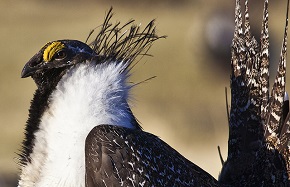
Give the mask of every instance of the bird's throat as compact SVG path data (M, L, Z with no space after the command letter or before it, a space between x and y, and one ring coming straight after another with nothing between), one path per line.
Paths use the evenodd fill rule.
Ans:
M126 81L128 76L125 70L127 64L113 63L93 64L95 63L77 65L69 70L60 80L55 88L47 98L46 106L39 118L37 126L34 130L32 137L25 137L33 139L28 146L31 151L26 153L25 158L32 158L23 165L19 186L31 186L31 184L38 184L35 186L69 186L73 184L77 186L83 186L85 183L85 155L84 150L86 138L91 129L98 125L105 124L121 126L129 128L137 128L134 123L135 119L131 111L127 102L130 88ZM34 98L32 105L36 102L37 98ZM28 119L27 126L32 121ZM28 131L32 128L27 128Z

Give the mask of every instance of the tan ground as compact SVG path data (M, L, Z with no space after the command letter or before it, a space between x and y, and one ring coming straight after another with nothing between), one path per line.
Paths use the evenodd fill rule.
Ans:
M144 25L156 17L157 30L160 35L168 35L168 38L156 42L150 52L154 57L144 58L133 70L132 81L137 82L156 75L155 79L140 85L133 91L135 100L132 104L135 115L141 122L144 129L159 136L182 154L217 178L221 167L216 146L220 144L224 158L226 158L228 129L226 117L224 88L229 86L229 74L230 60L226 68L219 64L217 59L212 58L205 45L204 32L206 21L215 10L220 9L228 12L233 21L233 13L234 1L226 0L213 1L213 0L195 1L182 5L159 2L155 5L132 3L135 1L106 1L102 3L81 1L82 3L67 1L8 1L1 0L0 5L0 54L0 172L17 173L17 165L15 159L23 137L23 131L28 112L30 100L35 89L35 85L31 79L20 79L20 73L25 63L48 41L59 39L76 39L84 41L92 28L101 24L106 11L113 5L115 14L114 20L125 22L132 18ZM284 21L284 8L286 3L282 2L270 9L273 15L270 19L274 38L270 42L277 42L279 50ZM262 13L260 9L255 11L258 16ZM256 26L260 29L260 23Z

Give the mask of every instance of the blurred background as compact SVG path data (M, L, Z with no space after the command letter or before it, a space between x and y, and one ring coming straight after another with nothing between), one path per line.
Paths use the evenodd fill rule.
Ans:
M136 19L136 24L141 23L144 27L151 19L156 19L157 31L158 35L168 35L167 39L161 39L154 44L149 53L155 57L144 57L133 70L132 82L139 82L153 76L157 77L136 87L133 91L134 100L131 104L134 113L141 123L144 130L157 135L187 158L217 178L221 167L221 163L218 155L217 146L221 146L222 154L225 160L227 153L228 127L225 102L225 87L229 87L230 67L230 46L233 35L234 23L234 0L181 0L177 1L173 0L121 0L77 1L67 0L59 1L53 0L49 1L39 0L24 1L0 0L0 38L0 137L0 186L16 186L17 175L19 171L17 163L17 154L20 148L31 99L36 88L32 79L20 79L20 73L25 63L48 41L60 39L74 39L85 41L89 31L102 23L106 12L113 6L115 14L112 21L120 21L124 23L132 18ZM285 21L286 0L270 4L270 33L271 67L274 73L279 56ZM252 31L259 39L263 1L250 1L250 11Z

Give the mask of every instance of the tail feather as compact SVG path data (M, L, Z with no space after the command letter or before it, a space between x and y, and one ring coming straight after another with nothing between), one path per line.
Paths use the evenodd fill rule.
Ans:
M290 135L290 122L289 105L289 98L287 92L285 92L284 102L283 107L283 114L282 119L280 124L280 128L278 133L281 145L284 145L282 149L281 150L285 149L288 145L288 140L287 140Z
M261 109L261 115L262 119L265 119L269 97L269 36L268 17L269 13L268 12L268 0L265 0L264 5L263 18L261 34L261 40L260 65L260 70L261 74L260 78L261 88L261 96L262 100Z
M277 73L274 84L272 89L270 102L269 103L269 109L268 114L266 117L265 121L267 125L266 132L266 137L271 136L272 133L278 134L279 126L279 124L283 124L285 122L279 123L282 118L283 106L285 93L286 73L286 65L287 45L288 23L288 10L287 8L286 19L286 24L285 28L283 41L279 63ZM289 6L288 4L287 7Z
M278 149L279 151L283 156L285 160L287 168L288 175L288 179L290 179L290 149L289 145L290 137L290 125L289 104L289 98L288 98L283 101L283 105L284 105L281 112L282 113L282 117L280 120L280 125L277 130L279 143ZM281 86L285 89L286 77L286 64L287 46L288 26L289 3L289 0L287 2L287 6L286 21L284 35L281 52L279 65L278 74L276 78L277 80L274 85ZM280 96L281 92L281 90L277 88L278 92L279 93L275 93ZM287 116L284 120L284 115L285 117L287 114ZM280 77L279 76L279 75L285 75ZM285 96L285 90L283 90Z
M278 186L284 185L289 186L290 172L290 152L288 144L290 139L290 118L289 111L284 100L286 76L286 58L288 23L288 14L289 0L287 4L286 24L284 36L278 68L273 87L269 97L269 34L268 21L269 17L268 8L268 0L264 1L263 17L260 43L258 43L251 33L249 8L248 5L248 0L245 0L245 12L243 18L240 0L236 0L235 17L235 28L231 51L232 55L231 62L232 71L231 78L231 104L229 124L228 158L224 164L219 179L220 184L224 185L239 186L260 186L264 184ZM284 117L288 114L288 117Z

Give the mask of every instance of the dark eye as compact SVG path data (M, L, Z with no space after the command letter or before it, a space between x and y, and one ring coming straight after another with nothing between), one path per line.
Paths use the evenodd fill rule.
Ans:
M67 58L67 52L63 50L62 50L60 51L59 51L56 53L54 58L57 60L61 60L65 58L66 56Z

